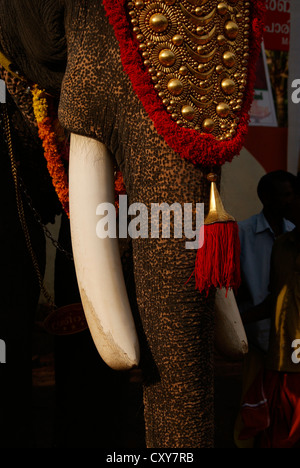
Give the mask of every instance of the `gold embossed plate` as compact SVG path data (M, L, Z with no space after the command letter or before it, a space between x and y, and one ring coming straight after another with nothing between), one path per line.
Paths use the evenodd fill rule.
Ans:
M104 0L104 5L120 45L121 56L124 68L131 80L136 92L159 132L173 149L192 162L207 165L221 164L233 158L241 149L247 130L249 109L252 101L255 75L255 66L260 50L263 26L264 0L229 0L225 1L211 0L168 0L160 1L138 0L125 2Z

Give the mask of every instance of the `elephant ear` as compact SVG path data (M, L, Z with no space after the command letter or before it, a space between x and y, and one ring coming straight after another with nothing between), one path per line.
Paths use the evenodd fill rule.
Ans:
M103 3L119 44L123 66L131 81L135 91L158 131L173 150L192 163L208 166L220 165L238 155L242 147L246 136L255 80L256 62L260 52L263 28L264 0L229 0L225 2L218 0L172 0L158 1L134 0L104 0Z

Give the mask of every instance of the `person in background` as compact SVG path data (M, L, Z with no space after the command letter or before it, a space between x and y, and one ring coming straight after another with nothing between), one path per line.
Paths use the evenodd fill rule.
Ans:
M239 222L239 232L241 247L241 284L236 297L237 303L245 329L248 341L248 353L244 361L243 366L242 399L263 365L269 343L271 320L266 308L262 304L269 299L270 265L272 249L276 238L294 229L293 223L285 218L288 207L293 202L297 177L286 171L278 170L266 174L260 179L257 188L257 194L262 204L262 210L258 213L243 221ZM249 439L242 442L239 438L242 425L240 412L238 413L234 430L235 444L241 448L249 448L253 446L253 440Z
M285 218L286 210L293 199L296 176L283 170L279 170L265 174L260 180L257 187L257 194L263 206L262 211L245 220L238 223L241 247L241 283L236 300L244 323L248 341L250 346L254 346L265 353L268 348L268 342L270 327L270 319L265 319L247 324L247 313L255 306L263 301L268 295L270 272L270 262L273 245L276 238L284 233L292 230L294 225Z
M287 208L285 216L296 225L293 230L279 237L275 242L272 250L270 270L270 293L267 300L252 310L257 317L260 312L263 316L270 315L271 323L269 345L263 366L244 397L241 407L241 415L244 426L239 435L240 439L254 438L254 448L300 448L300 301L300 180L299 180L294 199Z

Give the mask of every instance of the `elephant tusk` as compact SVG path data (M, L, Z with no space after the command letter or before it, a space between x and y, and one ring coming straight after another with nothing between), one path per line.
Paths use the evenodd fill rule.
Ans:
M96 226L99 218L96 214L96 209L99 203L109 203L113 205L115 201L114 188L113 167L111 155L103 144L93 139L82 136L71 134L69 172L69 189L70 223L73 253L78 285L87 322L95 345L100 355L107 365L116 370L126 370L139 365L139 343L125 285L119 251L118 239L109 237L99 238L96 234Z
M248 343L245 331L237 305L233 290L228 290L226 296L226 288L217 289L215 304L215 344L220 353L232 359L241 359L248 353Z

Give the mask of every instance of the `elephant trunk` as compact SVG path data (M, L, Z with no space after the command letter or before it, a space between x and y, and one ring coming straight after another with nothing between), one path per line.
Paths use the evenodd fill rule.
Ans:
M139 364L139 344L125 286L119 252L118 240L109 236L105 238L98 238L96 231L97 222L99 218L96 214L96 209L99 204L106 203L114 208L114 194L113 167L111 155L103 144L90 138L72 134L71 139L69 173L70 221L74 259L81 298L88 325L98 352L106 363L112 368L118 370L127 370Z

